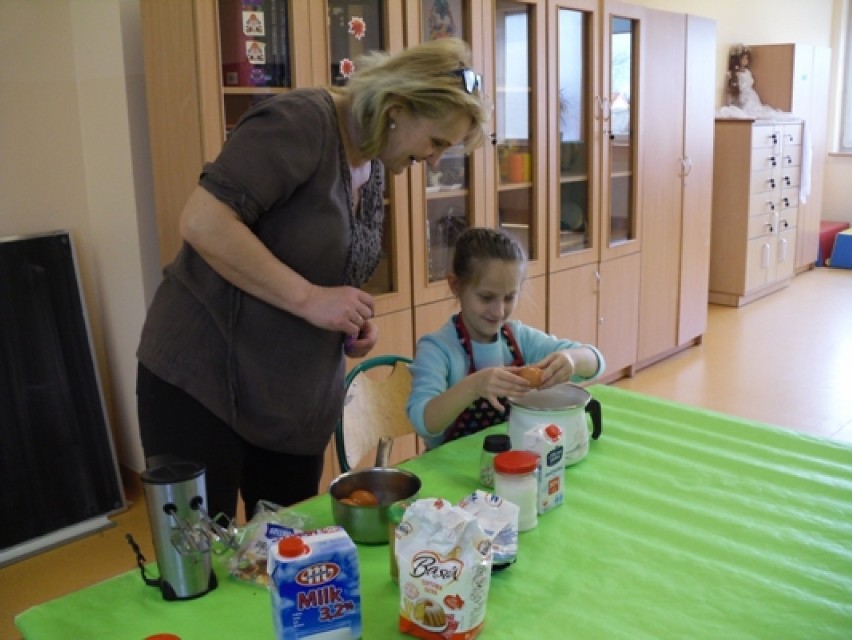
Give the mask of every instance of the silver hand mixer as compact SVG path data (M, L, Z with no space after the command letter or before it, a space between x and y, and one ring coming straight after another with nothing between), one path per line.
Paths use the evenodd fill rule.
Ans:
M150 467L141 473L159 572L159 578L150 578L145 574L144 558L129 534L128 541L136 553L145 584L159 587L165 600L181 600L199 597L216 588L218 583L211 562L211 553L223 553L236 544L234 527L229 523L224 527L217 522L222 517L211 518L205 509L206 497L205 468L200 464L171 457L159 457L149 461Z

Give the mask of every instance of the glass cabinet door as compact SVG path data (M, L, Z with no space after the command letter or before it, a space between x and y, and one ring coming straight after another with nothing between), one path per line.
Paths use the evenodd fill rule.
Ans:
M330 71L329 82L336 85L343 85L348 77L355 71L355 60L360 56L371 51L386 50L384 31L383 0L328 0L327 5L328 14L327 18L328 30Z
M470 158L464 155L462 147L453 147L445 152L436 167L432 168L425 165L426 239L427 262L426 267L428 285L445 281L452 263L453 249L457 237L467 228L474 224L470 197ZM420 4L420 41L428 41L446 37L466 38L468 23L466 12L468 3L457 0L423 0Z
M551 139L559 151L553 155L558 181L555 197L551 199L551 229L558 239L551 255L556 268L567 268L618 257L638 250L637 180L636 107L638 96L638 42L641 10L615 2L588 0L557 0L554 16L557 69L551 79L558 93L552 98L559 113L551 118Z
M531 263L538 261L540 250L538 232L539 223L535 203L535 170L540 153L535 136L535 106L533 100L536 76L534 48L535 4L506 0L495 0L494 5L494 90L494 139L496 155L496 225L516 238L523 247Z
M222 73L221 81L224 103L225 138L232 129L240 116L252 105L291 86L291 53L289 39L289 21L288 2L284 0L218 0L219 30Z
M326 0L324 14L318 14L318 0L310 0L313 21L323 20L327 26L327 50L318 55L325 59L324 76L316 81L321 84L344 85L352 74L357 72L357 60L372 51L397 51L403 48L402 8L397 0ZM407 182L404 177L385 172L384 212L381 257L378 267L363 288L376 297L376 314L385 314L408 308L411 303L411 275L408 248L410 231Z
M558 8L557 13L557 59L558 63L557 126L554 132L557 136L558 178L557 208L558 214L556 251L559 258L592 248L597 221L593 217L594 179L596 174L592 160L599 156L593 152L592 142L594 138L593 121L589 100L592 83L592 54L594 43L592 13L571 8Z
M636 21L625 17L609 16L609 59L608 76L609 98L604 107L604 138L609 158L608 179L608 221L606 241L607 247L612 247L636 238L635 205L634 137L633 133L636 121L633 96L637 85L635 45Z
M329 74L326 81L337 86L344 85L351 74L357 71L356 64L358 58L371 51L386 51L388 47L385 41L386 19L383 0L327 0L327 15L329 54ZM363 289L376 296L399 291L398 270L394 268L394 256L398 255L398 244L396 236L397 217L394 213L391 194L393 179L387 174L384 202L385 213L382 240L382 251L379 266Z

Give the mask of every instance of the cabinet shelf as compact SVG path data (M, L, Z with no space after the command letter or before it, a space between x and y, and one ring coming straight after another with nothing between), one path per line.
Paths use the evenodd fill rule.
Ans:
M500 184L498 187L498 192L515 191L520 190L529 189L533 186L531 182L519 182L517 183Z
M468 194L468 189L464 188L460 188L440 187L437 189L430 187L426 189L426 200L433 200L450 198L463 197Z
M284 93L291 89L288 87L264 87L222 86L222 93L225 95L253 95L257 94L266 95L270 95Z

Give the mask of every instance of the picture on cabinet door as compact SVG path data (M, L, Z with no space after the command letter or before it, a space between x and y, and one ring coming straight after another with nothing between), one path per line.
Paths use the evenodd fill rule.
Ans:
M462 37L460 25L456 20L456 16L460 16L461 6L461 0L427 0L423 5L423 12L426 17L424 21L424 39L432 40L444 37Z
M268 0L265 4L261 2L242 2L238 0L218 0L218 8L220 31L220 46L222 70L222 82L225 87L284 87L289 85L288 17L286 0Z

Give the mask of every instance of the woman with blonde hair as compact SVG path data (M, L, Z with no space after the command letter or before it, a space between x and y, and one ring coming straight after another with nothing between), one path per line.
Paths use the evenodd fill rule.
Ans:
M434 166L449 147L463 145L468 151L482 143L488 113L479 75L470 68L470 49L460 40L448 38L414 47L395 54L373 53L356 62L356 70L345 87L295 89L265 100L242 116L216 159L204 167L198 184L181 213L180 230L185 243L175 260L167 267L146 319L138 352L137 397L142 443L147 459L166 454L202 463L206 469L208 512L235 515L238 491L242 493L248 519L259 499L288 505L315 494L322 469L323 453L342 409L345 357L364 357L377 342L373 297L361 288L378 264L381 249L384 169L397 175L419 161Z

